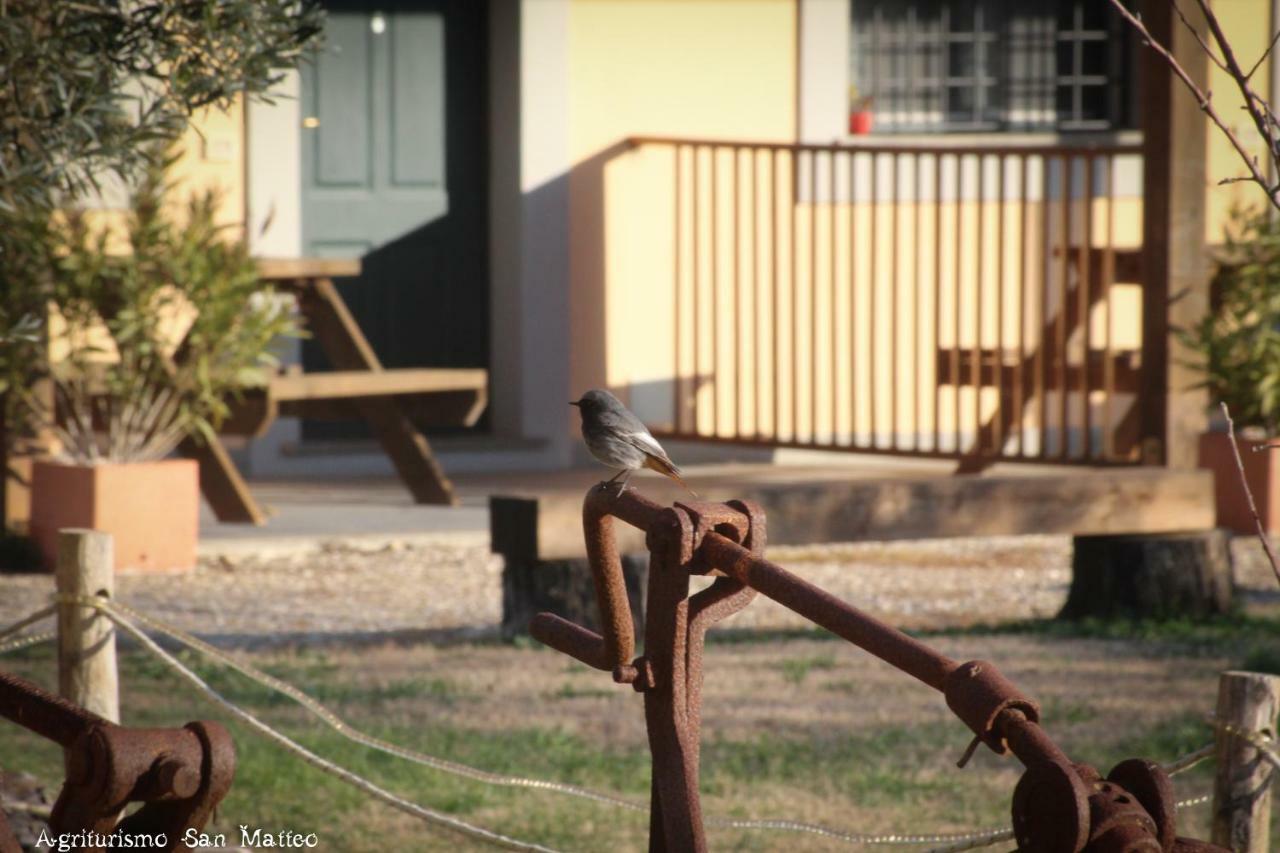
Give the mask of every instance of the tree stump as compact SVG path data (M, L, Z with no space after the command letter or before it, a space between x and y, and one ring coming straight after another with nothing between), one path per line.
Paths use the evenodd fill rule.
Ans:
M1227 537L1221 529L1180 533L1075 536L1073 540L1073 578L1068 599L1058 618L1066 619L1127 617L1164 619L1182 617L1202 618L1232 610L1232 566Z
M502 635L506 638L527 634L530 619L539 612L550 612L597 632L601 631L600 616L589 562L585 559L526 562L507 560L503 573L503 602ZM647 587L648 552L624 554L621 558L624 579L638 643L643 641L644 625L644 598Z

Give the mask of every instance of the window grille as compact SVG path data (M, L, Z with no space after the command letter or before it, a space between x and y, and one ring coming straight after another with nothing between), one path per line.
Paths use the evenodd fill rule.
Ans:
M852 0L851 85L850 111L871 110L877 131L1082 131L1119 129L1133 127L1133 38L1106 0L958 0Z

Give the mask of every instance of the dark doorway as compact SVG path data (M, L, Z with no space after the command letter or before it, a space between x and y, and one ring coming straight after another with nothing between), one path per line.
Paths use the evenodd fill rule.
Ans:
M327 47L302 70L302 224L304 252L312 256L361 256L364 270L360 278L338 281L339 288L383 364L388 367L488 367L489 292L487 246L487 3L470 0L406 0L384 3L328 2ZM302 433L305 441L367 437L363 423L305 421ZM330 369L318 347L308 340L302 347L306 370Z

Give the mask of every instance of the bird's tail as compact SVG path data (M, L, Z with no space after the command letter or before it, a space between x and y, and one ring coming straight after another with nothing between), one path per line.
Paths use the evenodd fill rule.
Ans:
M683 479L678 468L668 460L646 453L644 466L676 481L695 498L700 497Z

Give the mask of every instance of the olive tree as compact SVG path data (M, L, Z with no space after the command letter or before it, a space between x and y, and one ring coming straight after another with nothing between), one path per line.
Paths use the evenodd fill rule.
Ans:
M76 206L110 177L131 187L169 151L199 109L228 107L238 96L264 97L287 70L299 64L320 43L324 14L312 0L0 0L0 396L0 452L25 425L18 420L28 410L21 399L44 367L39 334L32 334L53 294L51 253L58 251L58 212Z

